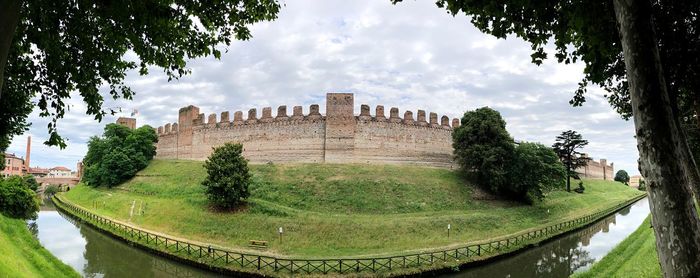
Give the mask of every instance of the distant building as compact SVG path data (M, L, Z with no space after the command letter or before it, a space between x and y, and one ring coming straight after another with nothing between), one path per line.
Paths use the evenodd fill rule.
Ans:
M635 175L630 177L629 185L630 187L639 188L639 186L640 182L644 179L639 175Z
M125 126L131 129L135 129L136 123L136 119L134 118L121 117L117 119L116 123L120 125Z
M28 170L28 174L32 175L36 177L45 177L49 175L49 170L48 168L34 167L30 167Z
M71 169L61 166L57 166L50 169L49 168L49 172L48 176L51 177L72 177L73 175Z
M2 172L3 177L13 176L17 175L20 176L24 175L25 171L25 160L22 158L15 155L16 154L5 153L5 167Z

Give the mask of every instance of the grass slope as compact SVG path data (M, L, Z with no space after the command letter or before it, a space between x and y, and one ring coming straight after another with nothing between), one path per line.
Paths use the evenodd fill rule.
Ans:
M79 277L78 273L73 270L70 266L66 265L56 258L48 251L41 246L37 239L30 233L24 220L10 218L0 214L0 277Z
M155 160L135 178L114 189L79 186L64 195L67 199L99 214L135 224L141 227L184 238L215 244L234 249L245 249L251 239L270 241L269 253L302 257L321 257L396 253L443 247L505 235L535 227L547 225L609 207L641 193L617 182L586 180L586 194L578 194L557 191L550 194L545 202L532 206L503 201L478 201L472 199L472 188L455 172L443 169L403 166L353 164L349 165L325 164L259 165L250 166L254 175L248 206L237 213L218 213L210 211L200 183L205 176L202 162ZM129 215L135 200L135 211L144 206L144 215ZM278 226L285 229L284 239L280 242L277 232ZM447 223L452 226L450 239L446 234Z
M638 229L623 241L600 261L593 265L593 267L588 271L572 276L577 278L592 277L660 277L662 276L656 253L654 230L650 227L650 218L647 218Z

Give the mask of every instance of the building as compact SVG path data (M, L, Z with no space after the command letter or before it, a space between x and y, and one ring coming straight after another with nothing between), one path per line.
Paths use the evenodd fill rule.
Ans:
M131 129L135 129L136 124L136 120L135 118L121 117L117 119L116 123L120 125L125 126Z
M629 185L630 187L639 188L640 182L644 179L640 176L642 175L635 175L630 177Z
M48 168L34 167L29 167L27 173L36 177L45 177L49 175L49 170Z
M2 176L5 177L18 175L20 176L24 175L26 170L25 167L25 160L22 158L17 156L13 153L5 153L5 166L2 172Z
M49 169L48 177L72 177L73 175L71 169L62 166L59 166Z

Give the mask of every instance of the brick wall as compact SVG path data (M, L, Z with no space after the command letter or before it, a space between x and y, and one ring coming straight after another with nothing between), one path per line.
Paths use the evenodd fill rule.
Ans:
M354 98L352 94L329 94L327 96L326 114L322 116L317 105L311 105L306 115L301 106L294 106L292 115L287 115L286 106L278 107L276 116L272 117L272 110L269 106L262 109L262 115L258 118L257 109L250 109L245 120L242 111L234 112L232 121L228 111L217 114L204 115L199 113L199 108L191 106L180 109L178 123L167 124L158 128L159 141L157 145L157 159L178 159L205 160L214 148L228 142L237 142L243 144L245 157L253 163L282 162L374 163L417 164L440 167L453 167L450 118L443 116L439 124L437 114L431 112L428 120L425 111L419 110L415 120L412 111L406 111L400 118L398 108L391 108L388 119L384 114L384 106L377 106L375 116L370 115L369 105L362 105L360 116L354 116ZM458 125L459 121L455 118L452 125Z

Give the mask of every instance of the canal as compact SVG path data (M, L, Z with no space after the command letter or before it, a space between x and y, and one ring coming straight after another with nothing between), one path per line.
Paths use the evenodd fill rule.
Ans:
M185 265L147 252L110 237L59 212L47 201L47 205L43 206L36 221L30 223L30 229L34 231L42 245L62 261L69 265L85 277L221 277L221 275ZM645 198L579 231L560 237L506 258L495 261L483 266L471 267L457 273L442 275L446 277L567 277L575 272L586 270L635 230L642 223L649 213L648 200Z

